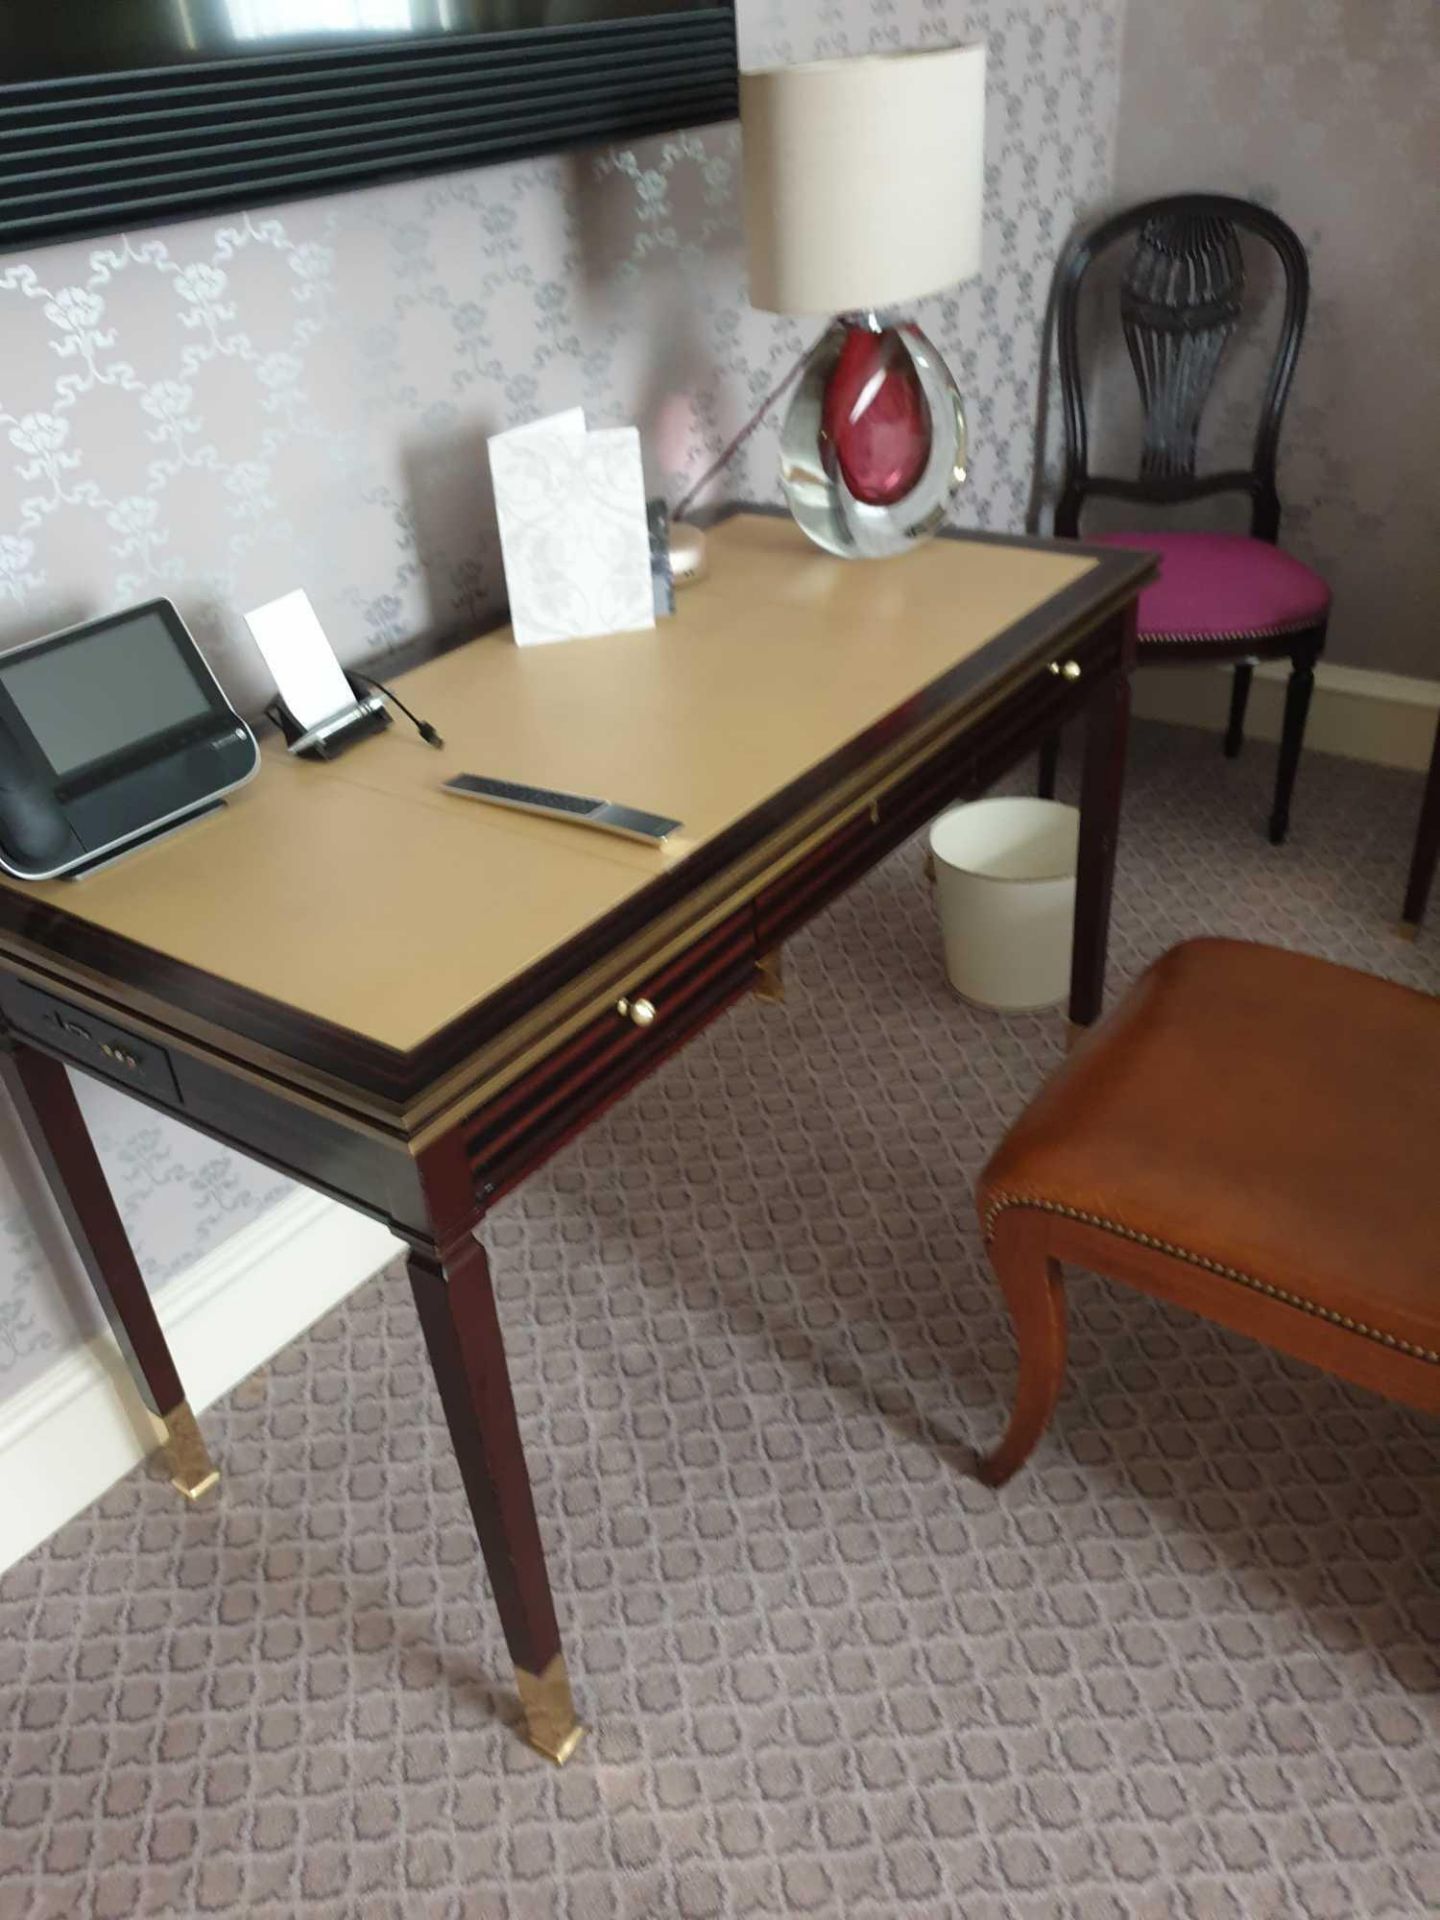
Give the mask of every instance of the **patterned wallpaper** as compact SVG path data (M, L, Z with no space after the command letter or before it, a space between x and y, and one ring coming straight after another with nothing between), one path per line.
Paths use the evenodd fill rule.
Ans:
M1311 257L1311 314L1281 445L1282 540L1328 576L1336 592L1329 655L1354 665L1440 678L1440 633L1434 615L1440 513L1434 481L1434 442L1440 415L1440 265L1433 239L1440 222L1440 118L1434 77L1440 69L1440 7L1431 0L1168 0L1164 6L1130 5L1125 24L1115 189L1121 202L1184 188L1227 190L1274 207L1295 228Z
M421 631L481 620L501 592L484 442L497 428L581 401L595 424L640 423L653 487L678 497L685 476L699 473L808 342L804 324L752 312L745 301L736 188L738 131L732 126L606 151L446 176L0 260L0 645L157 591L175 598L234 696L250 704L267 689L240 620L245 608L304 583L342 655L359 659ZM1040 316L1053 257L1079 210L1109 190L1122 0L741 0L742 58L750 65L984 36L990 45L986 262L982 280L928 303L922 318L959 373L968 401L975 457L959 517L977 525L1021 525L1028 491ZM272 1176L101 1089L86 1101L149 1277L162 1282L285 1190ZM7 1136L0 1216L8 1254L0 1281L0 1397L15 1390L94 1322L19 1143ZM774 496L774 430L756 436L729 490Z

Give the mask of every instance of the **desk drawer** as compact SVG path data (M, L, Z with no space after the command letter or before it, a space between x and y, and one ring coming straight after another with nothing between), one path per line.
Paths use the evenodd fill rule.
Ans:
M1082 717L1096 695L1120 670L1124 626L1113 619L1058 656L1043 672L1009 694L975 729L971 743L975 758L976 792L983 792L1027 754L1037 751L1043 742ZM1084 735L1077 730L1072 743L1077 753Z
M762 953L776 947L898 845L951 804L982 794L1020 759L1081 714L1101 684L1117 670L1121 643L1121 627L1112 621L1036 671L958 739L878 795L872 806L853 816L757 897L756 936Z
M756 951L753 915L748 906L700 938L690 949L629 991L474 1116L466 1138L467 1156L480 1198L491 1201L524 1178L586 1124L755 983Z
M426 1231L427 1219L414 1159L404 1147L375 1138L180 1049L173 1052L9 974L0 974L0 1005L14 1033L161 1110L226 1146L367 1214L400 1233Z
M28 983L6 976L0 992L6 1016L16 1030L100 1077L141 1092L167 1107L182 1104L171 1060L165 1049Z
M912 830L898 818L888 795L873 808L852 817L758 895L756 903L757 940L762 953L780 947L786 939L864 875ZM933 811L968 792L971 759L967 746L947 757L943 765L926 766L924 778L943 794Z

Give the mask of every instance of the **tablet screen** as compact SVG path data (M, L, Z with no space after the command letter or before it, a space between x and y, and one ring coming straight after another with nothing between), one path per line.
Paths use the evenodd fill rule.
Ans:
M215 705L195 676L162 615L150 607L96 630L87 631L59 644L27 653L7 664L0 658L0 679L60 781L104 759L211 714Z

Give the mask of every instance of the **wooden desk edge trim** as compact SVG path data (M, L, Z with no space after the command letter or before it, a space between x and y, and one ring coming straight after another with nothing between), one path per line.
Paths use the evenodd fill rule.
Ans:
M0 960L47 990L72 993L93 1011L131 1022L150 1039L214 1060L301 1105L387 1139L420 1146L476 1107L616 994L778 878L813 846L1010 695L1048 650L1080 643L1115 614L1157 569L1153 556L1128 550L1094 549L1095 567L995 637L1012 641L1012 654L980 695L954 710L971 656L905 704L925 703L917 723L886 753L875 754L872 744L895 724L894 712L700 849L701 862L671 869L541 962L407 1052L392 1049L96 928L48 901L29 901L12 889L0 889ZM347 1061L345 1073L313 1065L312 1057L267 1043L265 1032L322 1041ZM484 1011L494 1026L506 1001L528 1001L501 1031L458 1058L454 1049ZM166 996L166 988L182 980L191 1000L255 1014L248 1031ZM615 920L635 922L606 961L587 968L577 950L598 943ZM74 953L26 937L25 922L33 917L74 934ZM799 802L783 831L744 844L750 823ZM655 893L668 885L676 898L655 915ZM825 790L831 771L850 762L847 778ZM1050 549L1053 544L995 535L1010 544ZM821 795L807 808L797 790L807 788ZM562 976L548 993L541 986L546 972Z
M340 1098L344 1085L333 1086L321 1077L297 1077L292 1059L257 1045L238 1050L227 1030L198 1023L194 1031L176 1023L172 1010L142 992L119 998L110 990L111 982L82 970L59 970L49 963L49 955L34 955L0 941L0 967L30 986L61 997L98 1018L112 1022L165 1049L220 1068L259 1089L279 1095L293 1105L390 1144L408 1144L409 1135L399 1111L350 1105ZM118 1080L113 1083L123 1092L168 1113L184 1112L149 1098L143 1090ZM69 1060L80 1071L87 1070L80 1062Z
M752 903L846 825L879 805L921 767L936 759L1006 701L1029 672L1027 667L989 690L984 698L957 715L941 716L924 737L909 736L899 751L867 766L825 800L796 818L790 829L755 848L752 853L685 897L684 906L655 921L645 934L573 980L440 1083L410 1113L417 1151L478 1109L625 994L632 991L736 911ZM1113 617L1114 609L1071 639L1077 644Z

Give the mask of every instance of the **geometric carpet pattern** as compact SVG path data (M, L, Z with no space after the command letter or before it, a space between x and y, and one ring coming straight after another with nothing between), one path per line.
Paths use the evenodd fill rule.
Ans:
M1058 1416L1028 1466L999 1494L972 1478L972 1453L1002 1429L1014 1372L1011 1337L972 1217L974 1175L1062 1050L1059 1014L1006 1018L965 1007L945 988L931 898L912 844L792 943L785 1006L739 1006L494 1213L488 1239L571 1669L590 1734L559 1773L517 1741L510 1674L403 1276L378 1276L204 1418L223 1472L218 1497L185 1511L161 1479L139 1470L0 1581L0 1916L7 1920L148 1916L398 1916L414 1920L727 1920L780 1914L973 1920L1375 1920L1440 1912L1440 1426L1113 1284L1071 1276L1072 1361ZM1262 838L1274 751L1257 742L1234 764L1198 733L1136 729L1115 905L1112 991L1175 939L1203 931L1266 939L1440 990L1440 926L1409 947L1392 934L1419 788L1416 778L1307 754L1289 847Z

